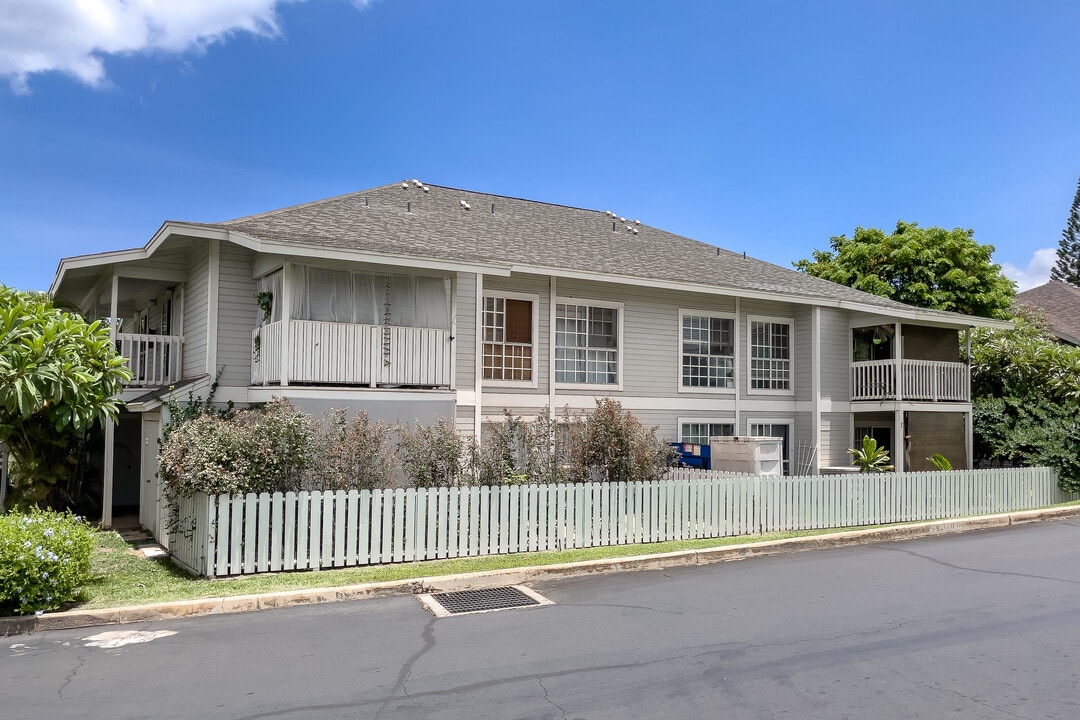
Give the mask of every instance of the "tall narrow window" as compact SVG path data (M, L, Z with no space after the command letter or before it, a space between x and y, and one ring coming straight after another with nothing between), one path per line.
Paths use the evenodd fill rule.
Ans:
M683 314L681 320L681 387L686 388L734 388L734 321L730 318L691 314Z
M533 301L498 297L485 297L483 317L483 364L484 380L529 381L533 380Z
M559 303L556 308L555 369L557 382L618 385L618 308Z
M792 387L791 382L791 325L787 322L759 321L750 321L750 389L758 390L790 391Z

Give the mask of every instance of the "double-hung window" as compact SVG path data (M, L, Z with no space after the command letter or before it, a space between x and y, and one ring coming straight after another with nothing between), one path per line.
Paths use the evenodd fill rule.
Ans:
M537 301L533 297L501 295L484 297L483 318L483 380L535 383L535 377L533 360Z
M560 302L556 304L555 323L555 378L557 383L574 383L590 385L619 385L620 306L601 306Z
M734 333L734 320L730 317L710 315L683 311L680 315L681 321L681 375L680 388L685 389L731 389L735 388Z
M784 319L762 318L749 318L749 351L750 391L792 393L792 369L791 365L792 321Z

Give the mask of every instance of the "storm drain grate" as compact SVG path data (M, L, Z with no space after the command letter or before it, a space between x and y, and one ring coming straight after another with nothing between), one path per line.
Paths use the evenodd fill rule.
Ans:
M530 590L519 586L499 587L471 590L443 592L420 596L426 607L437 616L455 615L551 604L549 600Z

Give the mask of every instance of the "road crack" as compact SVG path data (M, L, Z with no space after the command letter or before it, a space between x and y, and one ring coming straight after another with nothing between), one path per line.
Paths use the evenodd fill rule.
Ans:
M548 689L544 686L541 676L535 676L539 685L544 692L544 700L558 709L562 714L563 720L567 720L567 713L565 709L550 699Z
M1053 581L1076 585L1080 585L1080 581L1060 577L1046 576L1018 572L998 571L958 565L944 561L903 548L882 546L878 545L876 549L884 551L902 553L925 560L929 562L956 570L973 572L999 576L1009 576Z
M392 687L400 687L404 696L415 703L415 698L408 693L407 682L417 661L435 647L436 642L434 636L434 623L437 618L431 617L425 625L420 636L423 643L421 647L404 662ZM381 717L395 694L392 689L390 694L385 698L375 717Z
M949 693L980 706L1022 720L1033 720L1032 718L1009 711L980 700L972 696L967 695L957 690L921 682L905 675L897 670L884 666L872 660L865 660L870 664L880 669L893 674L907 682L920 688Z
M62 699L64 691L68 685L72 682L80 670L84 665L86 661L88 653L84 651L79 655L77 664L75 666L65 679L61 686L57 689L58 697Z

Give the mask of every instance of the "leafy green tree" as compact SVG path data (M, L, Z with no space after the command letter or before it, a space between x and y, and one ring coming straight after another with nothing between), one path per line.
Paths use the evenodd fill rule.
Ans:
M1022 310L1014 319L1016 327L1011 330L976 329L972 341L972 380L975 456L983 461L1052 466L1057 469L1062 489L1080 492L1080 349L1055 342L1037 313Z
M1078 182L1077 191L1073 201L1066 226L1063 231L1057 251L1057 260L1051 271L1051 279L1070 283L1080 287L1080 182Z
M122 382L132 377L110 341L108 327L100 322L89 323L77 315L55 308L44 294L22 292L0 285L0 441L8 446L12 461L11 475L15 488L13 499L18 504L73 507L79 499L78 457L87 435L97 421L116 417Z
M813 250L812 260L800 260L793 264L799 270L824 279L915 306L987 317L1007 317L1015 291L1013 283L1004 276L999 265L992 262L993 246L978 244L973 237L973 231L960 229L946 230L939 227L921 228L917 224L900 221L891 235L877 228L857 228L852 238L842 236L830 238L831 251Z

